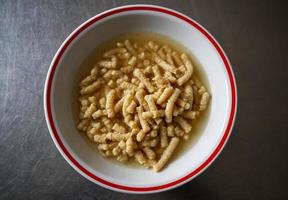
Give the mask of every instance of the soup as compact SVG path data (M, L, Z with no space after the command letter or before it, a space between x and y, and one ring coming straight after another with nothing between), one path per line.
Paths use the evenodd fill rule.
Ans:
M111 39L99 45L84 61L81 66L75 82L77 89L73 95L73 99L79 99L72 102L75 114L78 129L86 134L85 137L90 140L89 144L104 156L129 166L143 166L147 168L153 168L156 172L160 171L170 162L195 143L205 124L209 111L209 104L210 94L208 86L199 64L186 48L166 36L153 33L127 33Z

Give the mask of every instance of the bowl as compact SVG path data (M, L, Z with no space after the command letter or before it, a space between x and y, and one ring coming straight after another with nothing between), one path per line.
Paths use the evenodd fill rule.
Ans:
M227 141L234 123L237 103L237 96L235 80L230 63L223 50L210 33L194 20L176 11L167 8L151 5L130 5L109 10L95 16L85 22L69 35L58 50L52 61L47 75L44 92L44 106L46 121L52 138L59 151L68 163L78 172L89 180L108 189L129 193L151 193L163 191L179 186L193 179L207 168L219 154ZM186 47L197 59L200 64L209 84L212 95L210 106L210 112L205 126L196 143L184 153L175 159L161 173L156 173L151 170L127 167L113 163L95 152L77 130L74 122L71 101L73 90L73 83L82 62L93 49L102 42L123 32L148 31L163 34L177 41Z

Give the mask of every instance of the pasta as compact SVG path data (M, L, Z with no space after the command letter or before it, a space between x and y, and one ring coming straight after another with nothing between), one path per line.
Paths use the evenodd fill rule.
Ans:
M100 79L96 81L90 85L87 86L82 88L80 91L80 93L81 95L90 94L94 92L101 87L102 82Z
M115 108L114 100L115 102L115 97L116 93L115 90L111 89L113 90L110 90L107 96L106 105L106 109L108 118L113 118L115 115L114 106Z
M157 101L157 105L158 103L159 105L163 103L171 96L173 92L173 88L171 87L167 87L169 88L165 88L163 92L160 96Z
M127 39L122 41L116 41L114 47L101 53L101 58L97 58L97 63L92 65L90 73L79 82L79 101L80 109L77 129L85 133L88 138L92 140L103 157L109 157L124 163L130 160L134 160L144 167L151 168L157 172L165 168L174 152L181 142L188 140L192 133L191 122L199 119L202 112L208 108L211 96L208 90L195 75L193 65L187 54L178 51L165 44L163 45L154 41L148 41L144 44Z
M153 166L153 169L156 171L160 171L165 165L168 161L175 150L180 141L179 138L175 137L173 137L170 142L168 147L166 148L158 162Z
M186 54L182 54L181 57L182 60L186 68L186 73L184 73L184 75L177 80L177 82L180 86L182 85L189 80L193 73L193 66L189 59L188 58Z
M180 94L181 91L177 88L173 91L173 93L169 99L166 106L165 113L166 121L167 123L171 123L172 121L172 117L173 113L174 105L177 99Z

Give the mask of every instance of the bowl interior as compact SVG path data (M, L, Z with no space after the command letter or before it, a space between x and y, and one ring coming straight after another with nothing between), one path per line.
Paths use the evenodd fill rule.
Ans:
M57 67L52 85L52 112L56 128L59 135L65 146L76 160L89 171L99 177L108 181L119 184L128 186L139 187L155 186L165 184L176 180L186 175L194 170L206 160L214 150L223 136L230 112L231 100L230 88L227 74L223 63L216 50L206 37L196 29L187 23L181 20L163 13L158 13L147 11L131 11L114 15L105 18L95 23L86 29L79 35L74 40L64 53ZM165 35L177 41L186 47L197 59L203 69L211 90L212 96L210 107L210 113L205 126L198 140L192 147L171 163L162 171L159 174L147 169L125 167L114 163L102 157L93 150L77 130L74 122L71 103L71 95L73 91L73 83L82 62L87 56L97 45L106 40L121 33L136 31L151 31Z

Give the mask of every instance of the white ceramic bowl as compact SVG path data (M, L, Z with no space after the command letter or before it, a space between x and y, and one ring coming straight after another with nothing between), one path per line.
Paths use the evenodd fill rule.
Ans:
M109 189L130 193L150 193L162 191L176 187L194 178L210 165L220 152L227 141L234 122L237 101L235 81L231 66L223 50L213 37L198 23L181 13L162 7L147 5L131 5L108 10L88 20L78 27L63 43L57 52L52 62L47 76L44 93L44 102L45 116L50 133L55 144L62 155L71 166L82 175L91 181ZM71 107L71 95L73 82L80 65L87 55L101 42L121 33L133 31L150 31L166 35L182 44L191 51L201 64L210 86L212 95L211 110L205 127L196 144L172 162L161 173L156 173L151 170L132 168L116 165L95 153L76 129L73 119Z

